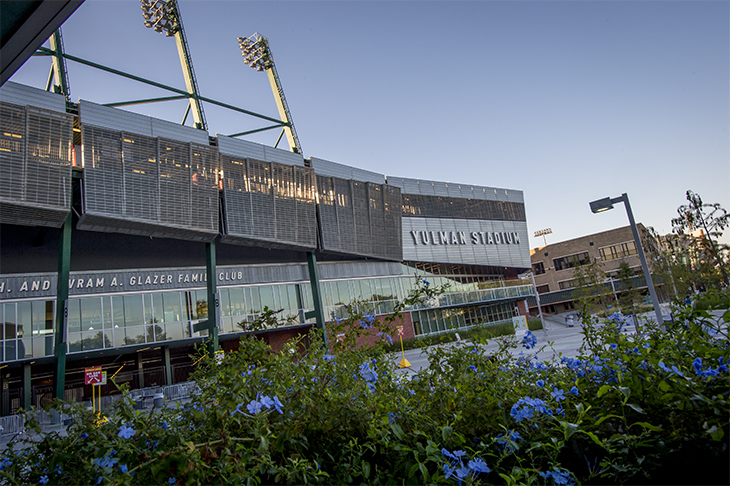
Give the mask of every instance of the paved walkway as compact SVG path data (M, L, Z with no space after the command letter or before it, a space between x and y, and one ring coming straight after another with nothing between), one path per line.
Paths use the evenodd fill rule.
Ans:
M520 345L510 351L514 357L522 354L532 356L537 356L538 361L548 361L557 356L576 357L583 342L582 325L577 319L573 328L553 320L548 320L546 329L534 331L538 343L534 349L528 350ZM405 357L411 364L410 368L403 369L404 372L415 373L429 366L427 355L423 349L413 349L405 352ZM487 353L498 351L501 341L515 337L506 336L490 340L484 348ZM471 344L467 341L462 341L445 344L444 346L461 346ZM628 334L634 334L636 328L632 325L623 327ZM399 353L393 357L395 363L399 363L403 356Z

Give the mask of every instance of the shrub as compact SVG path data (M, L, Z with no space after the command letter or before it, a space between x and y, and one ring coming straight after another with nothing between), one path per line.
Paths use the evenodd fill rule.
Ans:
M270 484L274 483L379 484L485 484L728 483L729 400L730 388L728 329L730 298L726 292L710 303L710 311L694 309L688 304L677 307L671 330L648 326L640 337L623 333L623 323L617 315L608 323L586 320L583 327L585 345L579 357L539 363L528 354L513 359L510 349L515 339L501 340L501 349L486 356L480 343L456 347L436 346L428 350L430 367L418 373L398 369L381 345L373 348L338 346L326 349L316 332L305 354L273 353L267 345L251 336L242 339L239 351L226 354L221 362L203 356L194 374L201 391L188 404L149 411L134 410L128 394L102 420L77 406L54 403L76 418L65 435L52 432L40 439L12 440L0 458L1 484L41 483L106 484ZM710 312L723 310L719 320Z

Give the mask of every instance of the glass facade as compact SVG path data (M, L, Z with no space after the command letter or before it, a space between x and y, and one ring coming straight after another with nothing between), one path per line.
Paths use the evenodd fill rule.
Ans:
M526 221L524 204L504 201L500 201L415 194L402 194L402 216L407 217L442 218L455 219L489 220Z
M416 277L424 278L433 286L447 286L444 293L406 311L412 311L416 335L426 334L511 319L513 304L497 301L524 299L533 294L529 281L515 281L509 286L502 279L487 275L464 276L458 267L453 275L436 275L404 264L405 275L321 281L325 317L331 321L334 315L347 318L346 306L354 304L361 310L381 315L392 313L397 302L405 298L415 286ZM207 318L207 289L71 297L68 301L68 352L73 353L163 342L207 335L207 331L193 332L193 324ZM266 308L278 311L279 322L285 325L305 323L304 313L314 308L309 282L279 284L219 287L221 310L221 334L243 332L247 322L252 322ZM54 355L55 299L0 303L0 321L2 325L0 353L3 362Z
M612 259L623 258L632 255L636 255L637 251L634 240L627 242L605 247L599 249L599 253L603 261L614 260Z

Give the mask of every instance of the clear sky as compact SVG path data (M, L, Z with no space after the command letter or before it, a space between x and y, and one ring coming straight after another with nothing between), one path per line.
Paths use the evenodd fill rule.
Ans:
M629 224L623 207L596 216L589 211L588 201L628 193L636 220L665 233L671 230L670 220L690 189L730 210L730 1L288 1L178 1L201 94L260 113L278 117L267 77L243 64L236 38L259 32L268 38L305 156L312 156L391 175L524 190L529 233L551 227L548 244ZM65 52L179 88L185 88L174 40L144 27L139 2L132 0L87 0L62 27ZM168 95L162 91L68 62L71 97L101 103ZM267 125L246 116L204 105L210 133L229 134ZM43 88L49 71L48 58L32 58L11 79ZM182 121L184 101L127 108L171 121ZM279 133L271 131L247 138L273 146ZM530 247L542 246L542 237L530 237ZM730 243L730 229L722 240Z

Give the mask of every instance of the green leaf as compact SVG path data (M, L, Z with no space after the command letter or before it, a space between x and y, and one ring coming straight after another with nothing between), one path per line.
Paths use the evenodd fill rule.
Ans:
M609 391L611 387L608 385L604 385L598 390L597 395L597 397L600 398L604 395Z
M453 432L453 428L450 426L444 426L442 429L442 438L444 442L448 442L451 437Z
M628 403L627 405L634 410L639 413L644 414L644 412L642 408L634 404Z
M707 432L711 434L712 439L716 441L720 441L724 436L724 432L723 428L720 428L714 427ZM716 429L713 433L712 429Z
M362 464L363 477L366 479L369 477L371 470L370 463L364 460L363 459Z
M391 424L391 428L395 436L400 440L402 440L405 436L403 429L398 425L398 424L395 423Z
M620 392L628 399L631 393L631 392L630 388L626 387L618 387Z
M662 427L653 425L646 422L637 422L630 425L632 426L629 427L636 425L640 426L646 430L648 430L654 432L658 432L662 430Z
M586 431L581 431L590 437L596 444L602 447L603 447L603 444L599 438L592 432Z
M659 384L659 388L663 391L665 392L669 391L671 387L665 382L667 381L662 380Z

